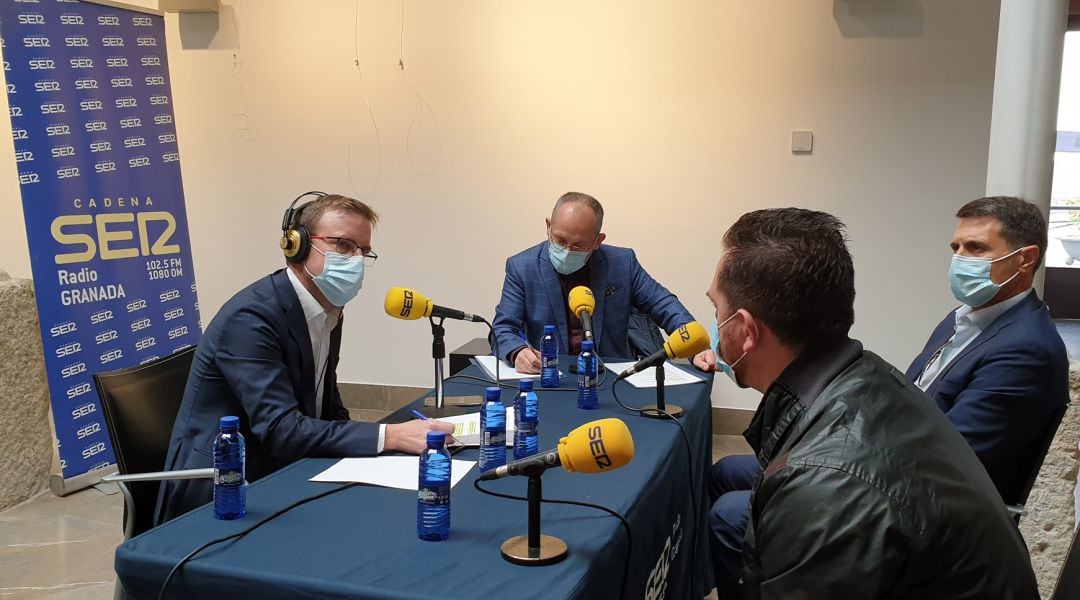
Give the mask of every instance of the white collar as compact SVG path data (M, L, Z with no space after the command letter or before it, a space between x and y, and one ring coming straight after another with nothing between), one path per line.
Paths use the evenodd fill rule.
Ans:
M286 270L291 283L298 297L306 321L310 322L314 320L321 326L325 323L327 318L336 315L340 313L340 308L336 308L331 311L327 311L322 306L306 288L302 283L291 267L287 267Z
M987 308L975 311L972 307L965 305L961 306L956 312L956 322L959 326L962 320L969 321L981 330L984 330L1003 314L1024 300L1028 295L1032 293L1033 287L1028 289L1008 299Z

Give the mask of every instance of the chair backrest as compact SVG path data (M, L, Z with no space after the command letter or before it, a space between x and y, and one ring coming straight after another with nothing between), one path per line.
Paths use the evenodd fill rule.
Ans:
M195 351L193 347L152 362L122 370L95 374L94 378L117 463L120 474L154 472L164 469L173 426L182 400ZM135 515L125 516L136 519L135 530L141 532L151 528L153 511L159 486L159 482L128 482L128 488L134 500Z
M1063 564L1055 589L1052 600L1074 600L1080 597L1080 528L1077 528L1074 534L1072 544Z
M1022 506L1026 503L1050 447L1055 437L1060 424L1069 405L1067 404L1053 414L1044 431L1036 456L1036 460L1021 492L1021 496L1018 500L1018 504Z

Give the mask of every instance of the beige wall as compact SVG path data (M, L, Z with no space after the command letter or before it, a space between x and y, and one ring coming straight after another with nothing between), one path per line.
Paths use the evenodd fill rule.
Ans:
M570 2L407 2L403 37L399 2L232 0L219 15L167 15L169 58L195 264L204 324L236 289L282 264L276 249L282 209L296 194L313 188L367 197L385 217L374 242L383 259L369 273L361 297L350 306L340 377L351 382L430 386L430 335L425 323L390 320L381 310L384 291L393 285L413 286L443 304L491 316L499 296L504 257L543 238L543 218L556 197L569 189L591 193L604 202L609 243L633 246L647 269L680 296L700 321L713 318L704 293L719 253L719 235L740 213L759 207L795 205L831 211L848 223L857 272L856 337L903 369L952 303L945 280L953 211L984 189L997 25L997 4L983 0L787 0L671 2L620 1ZM0 266L16 276L30 276L11 144L0 144L0 236ZM758 396L720 381L714 392L715 405L753 407ZM789 133L798 127L815 131L814 155L792 156ZM479 325L450 323L449 347L485 334ZM381 154L363 101L367 94L381 135ZM438 122L424 115L409 83L424 96ZM399 39L403 39L407 82L397 66ZM353 64L357 51L366 87ZM7 137L10 123L2 119L0 137Z

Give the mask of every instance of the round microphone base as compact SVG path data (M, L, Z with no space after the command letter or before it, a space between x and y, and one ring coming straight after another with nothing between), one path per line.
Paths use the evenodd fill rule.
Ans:
M501 547L503 559L511 563L526 566L543 566L558 563L567 557L567 545L561 539L547 535L540 535L540 548L529 548L527 535L513 537L505 541Z
M640 415L645 417L659 419L678 418L682 416L684 412L682 408L676 405L666 404L662 413L656 404L643 406L640 411Z

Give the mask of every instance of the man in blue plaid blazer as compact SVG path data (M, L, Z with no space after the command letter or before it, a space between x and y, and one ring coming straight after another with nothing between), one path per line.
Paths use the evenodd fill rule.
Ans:
M580 319L570 312L567 298L570 290L580 285L592 289L596 304L592 319L593 335L599 357L618 359L634 359L630 338L632 312L636 311L648 316L669 333L693 318L676 296L652 278L642 267L631 249L602 245L606 235L602 234L603 208L594 197L571 191L559 198L550 218L546 219L548 240L510 257L506 262L506 275L493 326L499 353L521 373L540 373L539 344L544 325L555 325L558 333L559 354L579 354L583 334Z

